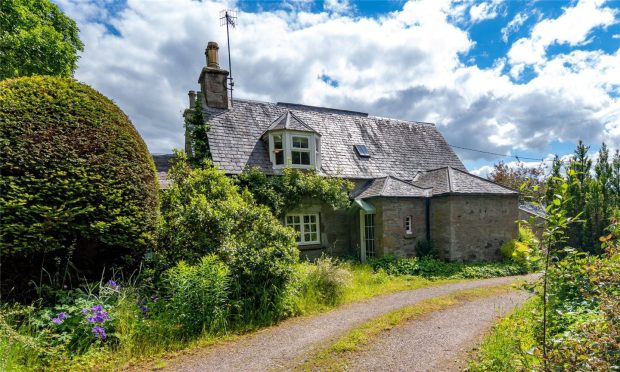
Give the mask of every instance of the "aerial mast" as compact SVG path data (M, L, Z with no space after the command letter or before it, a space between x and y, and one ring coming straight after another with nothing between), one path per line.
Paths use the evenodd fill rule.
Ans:
M227 36L228 57L229 63L229 74L228 79L230 94L231 108L233 104L233 89L234 85L232 73L231 58L230 47L229 26L236 29L237 17L237 11L228 9L220 11L220 26L226 26Z

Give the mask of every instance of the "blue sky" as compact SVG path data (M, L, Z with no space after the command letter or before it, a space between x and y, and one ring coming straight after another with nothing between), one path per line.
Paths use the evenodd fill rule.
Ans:
M75 76L111 97L129 115L153 152L166 152L183 145L182 115L189 89L197 90L196 80L204 61L204 48L209 40L220 42L222 59L226 58L224 29L219 26L219 11L227 8L239 10L238 27L230 34L237 97L271 101L284 101L362 111L379 116L433 122L452 145L508 155L548 159L554 154L569 155L580 138L597 150L603 140L613 149L620 148L620 1L447 1L308 1L230 2L181 0L165 1L55 0L79 24L85 48ZM515 157L503 157L467 150L455 149L470 171L484 175L496 160L515 161Z

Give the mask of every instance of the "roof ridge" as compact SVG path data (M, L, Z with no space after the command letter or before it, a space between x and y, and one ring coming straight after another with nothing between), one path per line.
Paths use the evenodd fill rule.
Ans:
M413 184L413 182L409 182L405 180L401 179L397 177L391 176L393 179L406 184L410 186L412 186L419 189L426 190L433 189L433 187L423 187Z
M460 173L465 173L465 174L481 180L486 182L494 184L501 187L509 190L519 192L520 194L520 191L504 185L498 183L471 173L459 169L451 168L453 169L462 172Z
M285 129L289 129L290 122L290 118L291 114L290 110L287 110L286 114L285 112L285 122L284 127Z
M379 194L379 195L383 195L387 186L388 181L391 176L389 175L388 175L384 177L381 177L385 179L385 180L382 188Z
M296 115L290 110L288 110L288 113L300 123L300 124L308 129L313 132L318 133L315 129L311 127L300 118Z
M449 192L453 192L453 189L452 180L450 176L450 170L453 169L449 166L446 167L447 171L447 175L448 185Z
M391 122L391 123L408 124L413 124L425 126L429 126L436 127L436 124L434 123L419 121L403 119L392 118L374 115L369 115L366 117L370 118L387 120Z

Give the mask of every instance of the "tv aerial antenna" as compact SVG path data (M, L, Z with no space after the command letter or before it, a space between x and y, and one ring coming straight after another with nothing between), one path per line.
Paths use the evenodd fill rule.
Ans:
M227 9L220 12L220 26L226 26L227 38L228 57L229 67L229 74L228 78L230 92L231 106L233 105L233 90L234 84L232 74L231 59L230 46L229 27L236 28L237 22L237 12L238 11L234 10Z

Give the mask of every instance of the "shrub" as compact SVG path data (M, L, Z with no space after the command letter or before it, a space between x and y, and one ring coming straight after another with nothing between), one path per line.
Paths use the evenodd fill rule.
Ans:
M90 350L108 347L119 348L124 347L128 337L126 324L130 322L135 326L144 319L136 301L135 288L122 286L111 280L107 282L86 283L79 289L57 290L58 301L54 305L42 306L40 301L35 305L25 306L14 304L0 306L0 369L4 370L41 369L46 366L53 370L54 365L71 357L88 354Z
M535 235L528 226L522 225L524 226L519 226L519 234L518 239L511 240L503 244L501 248L501 252L504 258L517 264L522 266L528 270L532 270L538 267L542 255L537 246L537 239Z
M283 216L287 212L299 206L305 198L321 201L335 209L346 208L350 205L349 195L353 188L353 183L340 177L327 177L318 175L315 171L304 171L288 168L284 169L283 174L277 177L267 176L258 168L249 168L236 177L236 183L251 192L258 203L266 206L277 216Z
M168 298L166 305L166 315L173 323L181 325L181 332L184 338L205 332L225 329L227 315L227 306L230 295L230 275L228 267L215 255L204 256L197 265L189 265L182 261L165 273L166 290Z
M416 247L415 249L417 258L418 257L436 257L437 253L434 246L434 242L431 240L420 240L416 243Z
M287 310L288 293L293 276L293 266L299 259L293 230L282 225L267 208L256 204L248 192L241 193L231 179L209 162L205 162L202 167L191 170L187 165L185 154L178 152L170 173L173 184L162 197L162 214L163 220L158 264L168 267L181 260L193 265L203 256L214 253L230 267L231 293L234 301L233 318L242 319L244 324L269 322L284 315Z
M130 264L154 243L157 212L157 188L154 164L145 144L125 114L111 101L90 87L69 79L50 77L33 77L0 81L0 182L0 254L4 257L2 290L5 294L10 286L17 286L13 293L21 296L24 283L39 275L42 265L50 272L56 257L68 258L85 274L100 275L102 268L118 264Z
M369 260L369 263L375 271L383 270L390 275L413 275L422 276L428 278L452 278L457 279L472 278L487 278L501 276L519 275L528 272L524 268L516 264L491 262L487 263L472 263L468 264L460 262L447 262L428 257L419 258L397 258L393 256L385 256L381 258Z
M315 264L306 264L306 269L302 274L300 289L300 296L307 302L313 302L313 305L321 305L334 306L342 302L346 289L352 284L352 274L334 258L324 256L317 260Z

